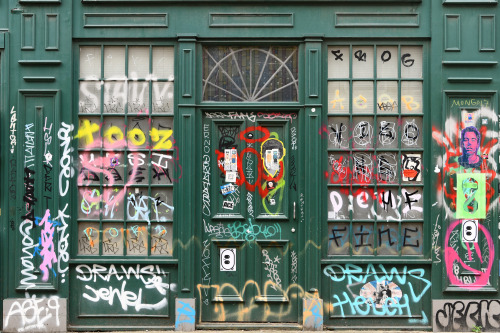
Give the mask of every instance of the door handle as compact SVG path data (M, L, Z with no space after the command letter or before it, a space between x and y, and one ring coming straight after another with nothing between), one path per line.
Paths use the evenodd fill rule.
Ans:
M296 203L294 200L293 207L293 218L295 221L296 217Z

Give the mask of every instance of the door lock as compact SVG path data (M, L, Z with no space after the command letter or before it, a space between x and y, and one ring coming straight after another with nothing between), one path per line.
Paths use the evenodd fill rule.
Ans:
M296 217L296 203L294 200L293 207L293 218L295 221Z

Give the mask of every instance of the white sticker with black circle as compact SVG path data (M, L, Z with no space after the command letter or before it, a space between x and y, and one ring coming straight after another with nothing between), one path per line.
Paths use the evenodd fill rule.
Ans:
M236 248L220 248L220 271L236 271Z

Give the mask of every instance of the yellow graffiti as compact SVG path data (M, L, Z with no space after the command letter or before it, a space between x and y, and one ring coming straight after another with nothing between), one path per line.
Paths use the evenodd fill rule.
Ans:
M119 127L115 126L111 126L111 127L105 130L104 133L104 137L108 142L112 144L123 139L124 135L122 130ZM116 140L112 137L116 136L117 138Z
M83 119L80 123L80 124L77 135L76 134L75 138L80 138L84 140L86 145L88 145L94 142L93 133L99 131L99 125L95 123L91 124L89 120L87 119Z
M367 99L363 96L360 94L359 96L354 98L354 103L358 108L363 109L367 108Z
M337 104L338 103L339 103L340 109L342 110L344 109L343 100L344 102L345 98L340 98L340 92L338 88L335 92L335 99L329 103L332 103L332 109L335 109Z
M150 130L150 135L153 142L159 142L152 148L155 149L171 149L172 147L172 141L168 139L172 136L173 132L174 131L169 129L165 130L159 130L155 128L152 128L151 132Z
M420 104L417 102L413 100L415 99L411 96L403 96L401 97L402 103L404 103L405 104L407 109L410 111L414 111L419 109L420 108Z
M380 94L378 100L379 103L392 103L390 104L394 103L394 100L387 94Z
M140 146L144 144L146 141L146 137L143 131L138 128L135 128L127 132L127 137L129 141L130 142L134 145L136 146Z
M273 281L266 281L261 288L256 280L247 280L240 291L233 285L229 283L225 283L221 285L213 285L197 284L198 292L202 300L205 293L203 290L207 288L212 289L212 295L237 295L244 299L246 293L254 295L248 302L240 303L236 311L226 311L224 302L220 302L222 299L216 296L213 299L210 310L214 316L212 320L219 321L235 321L237 322L248 321L252 319L251 315L254 310L258 311L263 321L280 321L281 318L285 318L293 313L294 309L294 302L307 296L302 287L297 284L290 285L286 290L282 290L283 294L290 300L287 304L282 306L279 311L273 312L268 304L263 304L261 300L266 298L267 295L274 294L275 290L268 290L274 286ZM205 307L201 306L200 313L203 313Z

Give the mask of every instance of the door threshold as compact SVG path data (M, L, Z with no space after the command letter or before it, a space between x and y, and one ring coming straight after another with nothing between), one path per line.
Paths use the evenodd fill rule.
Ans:
M275 329L284 330L301 330L303 329L302 325L295 323L287 323L269 322L265 323L253 322L246 323L238 322L228 322L220 323L204 322L196 325L196 329L199 330L277 330Z

